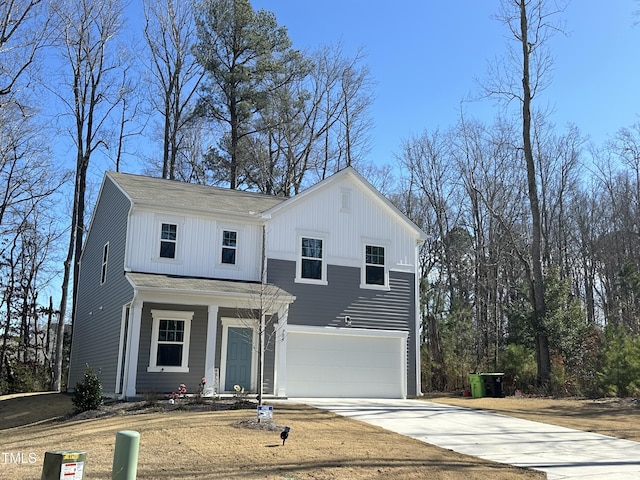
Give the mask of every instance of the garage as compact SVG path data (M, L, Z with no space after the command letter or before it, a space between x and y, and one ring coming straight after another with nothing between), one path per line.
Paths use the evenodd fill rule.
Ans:
M406 398L406 355L407 333L398 331L292 326L287 327L286 388L288 397L342 397L365 398Z

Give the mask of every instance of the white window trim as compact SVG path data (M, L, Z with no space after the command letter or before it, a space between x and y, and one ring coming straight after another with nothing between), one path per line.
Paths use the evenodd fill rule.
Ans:
M109 254L109 242L106 242L103 247L102 252L102 261L100 275L101 275L100 280L101 285L105 284L107 279L108 260Z
M259 340L258 333L258 319L253 319L231 318L221 317L222 331L222 339L220 363L220 373L219 388L220 392L229 392L223 389L226 383L227 349L228 331L229 327L252 328L252 349L251 372L251 384L248 388L244 386L246 391L256 392L257 388L258 344Z
M365 289L389 291L390 290L389 283L389 247L387 242L377 240L365 239L362 242L361 274L361 281L360 288ZM384 247L384 285L370 284L366 284L366 246Z
M146 372L189 373L189 368L188 362L189 358L190 334L190 327L194 312L184 311L156 310L154 308L151 312L153 321L152 326L149 365ZM181 366L159 366L156 364L157 360L158 338L160 320L180 320L185 322L182 358Z
M296 276L293 282L298 283L320 285L328 285L327 272L327 235L309 232L299 232L297 236ZM321 279L311 279L302 277L302 239L304 238L316 239L322 241L321 275Z
M184 219L181 217L177 217L165 215L156 215L154 219L156 223L156 241L154 245L154 251L152 259L155 262L174 264L178 264L182 263L182 250L184 241L182 237L184 236ZM176 225L175 258L160 257L160 248L162 240L162 224L172 224Z

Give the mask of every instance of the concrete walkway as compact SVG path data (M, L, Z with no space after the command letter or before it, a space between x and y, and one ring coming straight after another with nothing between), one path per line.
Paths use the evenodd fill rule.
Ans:
M368 399L298 399L290 400L333 412L378 426L435 445L461 453L497 462L543 471L549 480L579 479L584 480L628 480L640 478L640 443L486 412L416 400Z

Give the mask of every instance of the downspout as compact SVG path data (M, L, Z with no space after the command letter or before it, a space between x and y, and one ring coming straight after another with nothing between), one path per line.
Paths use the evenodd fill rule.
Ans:
M419 240L416 243L414 265L414 286L415 330L415 338L414 338L416 353L415 357L416 387L416 396L423 396L421 381L421 336L420 332L421 324L421 316L420 285L419 279L421 275L419 259L419 252L423 241Z

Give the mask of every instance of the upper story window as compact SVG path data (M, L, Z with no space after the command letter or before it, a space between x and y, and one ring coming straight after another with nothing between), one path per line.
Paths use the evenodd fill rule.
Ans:
M236 265L237 238L237 232L229 230L223 230L222 237L222 244L221 263L229 265Z
M373 245L365 245L364 272L364 282L365 286L378 286L385 287L387 284L387 279L385 257L385 247Z
M308 238L302 237L301 254L301 278L305 279L322 280L323 276L323 243L322 239L312 238Z
M189 372L188 364L190 337L190 328L193 312L173 311L152 310L152 331L149 366L147 370L154 372Z
M172 259L176 258L177 230L177 225L169 223L162 223L161 230L160 253L160 258L168 258Z
M323 285L327 284L326 242L326 238L322 235L310 233L299 233L298 238L298 254L296 262L296 273L295 282L302 283L322 284Z
M103 284L106 282L108 257L109 245L108 241L103 247L102 260L101 275L101 279L100 283Z

